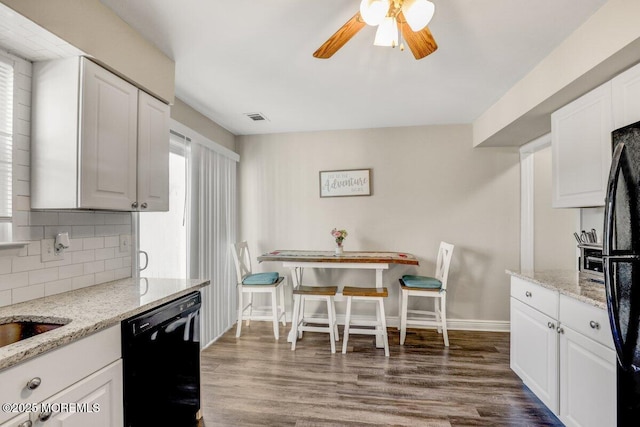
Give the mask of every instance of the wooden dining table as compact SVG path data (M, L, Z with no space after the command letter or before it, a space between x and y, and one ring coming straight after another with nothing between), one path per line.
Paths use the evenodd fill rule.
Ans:
M280 262L284 268L290 268L292 284L295 289L302 284L303 273L305 268L357 269L370 270L375 270L375 288L383 288L383 272L388 269L394 264L419 265L418 260L412 254L404 252L354 251L345 251L340 254L330 251L294 250L275 250L256 257L259 262L265 262L269 261ZM290 343L294 338L292 331L287 338ZM381 348L382 342L377 337L376 346Z

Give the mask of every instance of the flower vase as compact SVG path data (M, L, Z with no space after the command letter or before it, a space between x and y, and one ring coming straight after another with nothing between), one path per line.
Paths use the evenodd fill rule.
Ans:
M338 244L335 249L335 253L336 255L340 255L343 254L343 246L340 244Z

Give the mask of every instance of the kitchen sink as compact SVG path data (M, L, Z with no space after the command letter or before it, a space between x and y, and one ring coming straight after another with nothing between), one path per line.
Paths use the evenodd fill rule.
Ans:
M39 321L11 318L6 318L4 319L0 319L0 347L6 346L37 335L56 329L70 322L65 319L50 319Z

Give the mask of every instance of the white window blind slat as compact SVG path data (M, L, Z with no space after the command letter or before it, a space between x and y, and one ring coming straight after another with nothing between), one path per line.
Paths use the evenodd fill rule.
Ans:
M8 62L4 60L0 56L0 222L5 222L11 219L12 213L12 151L13 129L13 119L14 99L13 101L14 75L13 66Z

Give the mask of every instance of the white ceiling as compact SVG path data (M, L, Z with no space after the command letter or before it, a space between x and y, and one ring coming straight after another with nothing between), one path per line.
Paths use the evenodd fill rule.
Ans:
M439 46L434 54L416 62L410 51L372 46L375 28L367 26L331 58L324 60L313 58L311 54L358 10L360 0L135 0L100 0L176 62L176 96L236 135L283 132L427 125L472 122L599 8L607 0L433 0L437 11L429 26ZM264 114L269 121L255 123L243 114L257 112Z

